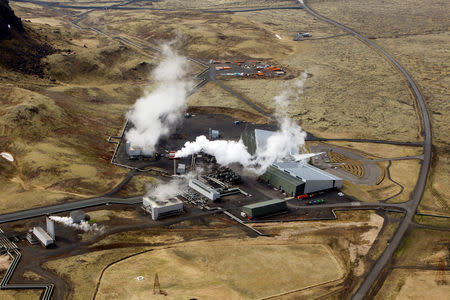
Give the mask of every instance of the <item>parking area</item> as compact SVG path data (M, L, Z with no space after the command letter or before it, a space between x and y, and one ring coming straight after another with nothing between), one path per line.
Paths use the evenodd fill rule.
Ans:
M255 60L247 60L223 61L211 60L210 63L213 71L216 77L248 77L255 78L278 77L286 75L286 71L283 67L277 66L272 65L267 63Z

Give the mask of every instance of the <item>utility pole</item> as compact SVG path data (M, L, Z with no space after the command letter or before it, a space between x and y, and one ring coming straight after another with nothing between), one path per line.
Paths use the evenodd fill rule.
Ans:
M438 286L439 285L445 285L447 284L446 275L446 260L443 258L442 257L439 263L436 275L436 279L435 280Z
M153 294L158 294L162 295L167 296L167 292L163 290L161 290L158 274L156 273L155 272L154 285L153 290Z
M159 294L161 289L160 290L160 285L158 275L159 274L155 273L154 284L153 290L153 294Z

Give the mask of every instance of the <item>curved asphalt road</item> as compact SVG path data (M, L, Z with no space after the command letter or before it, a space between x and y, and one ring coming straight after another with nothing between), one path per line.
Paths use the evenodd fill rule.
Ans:
M142 200L142 195L134 197L123 199L108 197L100 197L92 198L66 203L42 207L27 210L4 214L0 215L0 224L3 223L26 219L69 211L78 209L91 207L109 204L139 204Z
M371 288L378 278L383 269L390 261L394 252L395 252L412 222L418 206L422 198L425 188L431 162L431 150L432 146L431 133L431 126L426 106L422 95L416 84L404 68L388 53L376 44L352 29L319 14L307 6L306 1L298 0L304 7L307 12L317 18L338 27L342 29L383 54L389 61L393 63L398 70L403 74L415 96L415 100L420 108L424 129L423 158L417 183L412 194L411 200L399 205L406 209L406 214L402 222L395 233L391 241L381 256L372 267L366 276L363 282L351 299L358 300L363 299L369 292Z

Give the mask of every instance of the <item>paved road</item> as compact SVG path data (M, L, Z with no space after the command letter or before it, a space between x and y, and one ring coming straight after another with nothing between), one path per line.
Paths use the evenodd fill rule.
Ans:
M411 90L414 94L416 102L420 108L421 116L423 123L423 133L424 137L423 148L423 158L417 183L412 194L411 200L402 205L407 211L405 216L402 222L399 226L389 244L379 259L375 263L364 279L363 282L351 299L358 300L363 299L369 292L381 273L385 266L390 262L394 252L395 252L412 222L418 206L422 198L425 188L431 162L431 149L432 145L431 132L431 126L426 106L422 94L414 81L404 68L389 54L376 44L352 29L348 27L319 14L307 6L306 1L299 0L307 12L317 18L342 29L378 51L388 59L400 71L407 81Z
M108 197L100 197L92 198L66 203L54 205L21 211L5 214L0 215L0 224L3 223L26 219L53 214L79 209L97 206L104 205L108 203L113 204L136 204L142 201L142 196L134 197L123 199Z

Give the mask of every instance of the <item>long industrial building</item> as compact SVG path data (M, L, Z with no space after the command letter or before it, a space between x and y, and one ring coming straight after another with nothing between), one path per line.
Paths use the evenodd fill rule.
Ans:
M54 240L43 228L39 227L33 227L33 231L32 231L35 237L46 247L50 246L50 245L54 244Z
M214 189L210 187L204 183L196 179L191 179L189 182L189 187L193 189L212 201L215 201L220 198L220 193Z
M285 211L287 211L287 205L284 199L273 199L272 200L268 200L248 205L242 207L242 211L241 215L250 219L261 217Z
M262 180L275 187L294 197L303 194L307 194L334 188L341 188L343 180L342 179L327 172L317 168L309 164L290 161L291 162L277 162L271 165L261 177Z

